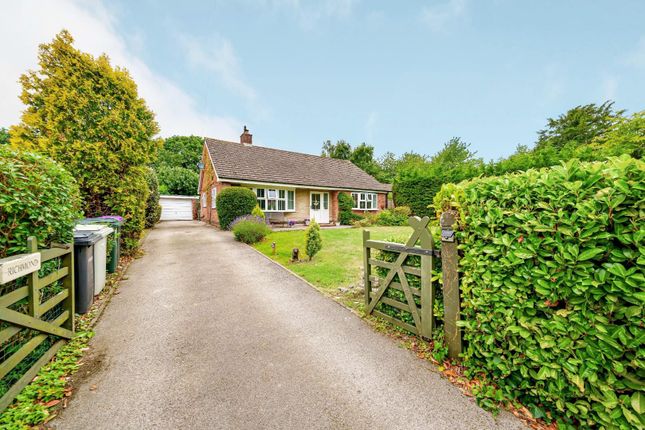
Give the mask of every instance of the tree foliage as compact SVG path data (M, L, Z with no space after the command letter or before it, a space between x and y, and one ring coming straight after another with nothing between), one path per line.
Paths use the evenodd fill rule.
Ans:
M203 138L196 136L173 136L165 140L161 149L155 166L158 172L161 194L182 195L193 195L197 194L198 183L199 179L199 171L197 165L200 162L203 149Z
M160 142L153 137L158 133L158 126L152 113L138 94L136 85L126 70L111 65L107 56L93 57L74 48L72 36L66 31L61 31L50 44L42 44L39 49L39 68L21 76L22 92L20 98L26 106L20 124L11 128L11 143L14 147L46 154L63 165L78 181L86 216L113 214L124 216L126 222L123 229L124 246L126 251L136 245L144 225L145 207L148 194L144 166L154 161Z
M483 164L482 160L475 157L475 153L469 149L471 145L456 137L445 143L442 149L428 160L417 156L409 156L409 162L398 166L398 171L394 181L393 188L396 206L408 206L416 216L431 216L435 213L431 202L443 183L457 182L476 175L480 172Z
M351 145L347 142L343 140L339 140L335 143L333 143L329 140L328 140L324 142L323 141L322 156L327 157L346 160L350 160L352 153L352 149Z
M4 145L9 144L10 140L10 136L9 132L6 128L2 127L0 129L0 145Z
M547 119L547 126L538 132L538 138L535 148L537 152L549 147L562 151L565 147L574 148L589 144L596 138L600 137L612 128L623 115L624 110L614 111L613 102L608 101L599 106L592 104L574 107L558 117Z
M397 205L409 205L417 215L433 215L433 209L427 207L442 184L453 183L479 176L489 176L557 165L574 158L586 161L604 160L608 157L627 154L635 158L642 158L645 145L645 111L638 112L629 117L623 117L624 111L614 109L611 101L598 106L594 104L575 107L556 118L547 119L546 127L539 132L536 146L518 145L515 152L506 158L486 163L471 150L469 145L458 138L453 138L436 154L430 157L407 153L397 159L393 154L387 154L381 160L380 170L385 180L393 182L394 196Z
M59 165L46 157L26 152L16 151L5 145L1 145L0 153L0 258L27 251L26 243L28 236L35 236L41 246L47 246L53 242L68 243L72 241L74 224L81 216L79 190L74 178Z
M376 177L379 173L379 167L374 157L374 147L365 143L361 143L361 144L355 147L351 153L350 160L353 164L357 166L369 174Z
M155 164L160 166L163 165L175 167L183 167L194 171L198 171L197 164L200 162L203 148L203 138L191 135L192 136L173 136L164 140L163 145L160 150L157 160Z
M332 143L329 139L323 143L322 156L339 159L348 160L369 174L376 177L380 175L380 168L378 163L374 157L374 147L365 143L362 143L356 147L352 148L351 144L343 140L339 140L335 143Z
M164 165L156 167L160 189L160 193L164 195L187 195L192 196L196 194L199 183L199 174L194 170L178 166L171 166Z

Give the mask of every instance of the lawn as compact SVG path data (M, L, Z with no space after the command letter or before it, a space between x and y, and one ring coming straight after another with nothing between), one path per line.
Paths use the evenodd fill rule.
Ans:
M346 288L356 286L361 283L362 263L362 236L364 228L350 228L346 229L321 229L323 248L312 261L308 261L305 251L305 230L271 232L263 242L254 245L258 250L304 278L322 290L337 296L339 287ZM368 227L372 239L383 240L394 238L406 238L413 232L409 226L402 227ZM292 248L299 248L301 261L294 263L290 262ZM274 256L271 245L274 241L276 245L276 251ZM351 305L357 303L347 303Z

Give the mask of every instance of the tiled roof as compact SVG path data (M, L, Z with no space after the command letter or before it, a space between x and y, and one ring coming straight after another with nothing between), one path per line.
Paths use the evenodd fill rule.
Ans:
M330 188L387 192L391 190L391 185L381 183L358 167L348 161L258 146L206 138L205 142L217 174L220 179L251 181L306 186L326 187Z

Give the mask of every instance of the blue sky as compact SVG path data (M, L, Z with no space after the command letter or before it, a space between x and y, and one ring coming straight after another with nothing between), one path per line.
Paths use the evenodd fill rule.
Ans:
M59 27L70 28L80 48L95 53L107 51L115 63L129 68L153 110L157 111L163 136L186 132L236 140L244 123L251 129L256 144L319 154L323 139L344 139L356 145L364 141L374 146L378 155L386 151L434 153L452 136L461 136L485 159L509 155L519 143L531 145L548 117L556 116L575 105L615 100L616 106L632 112L645 109L645 1L486 1L462 0L405 2L336 0L194 1L116 1L106 2L59 1L55 6L39 4L43 30L26 35L31 44L51 39ZM0 122L13 121L11 110L0 105ZM0 79L10 78L19 68L0 70ZM24 10L15 9L15 21L20 22ZM35 51L24 48L35 59Z

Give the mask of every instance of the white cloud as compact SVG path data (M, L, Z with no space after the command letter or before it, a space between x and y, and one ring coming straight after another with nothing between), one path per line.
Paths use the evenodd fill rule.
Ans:
M542 93L543 99L547 102L552 102L558 100L563 94L565 87L565 79L563 70L558 64L548 64L544 70L544 84Z
M194 99L173 82L152 70L136 55L116 29L115 17L99 2L80 2L72 0L49 1L24 0L3 4L3 24L0 28L0 38L3 57L0 70L0 127L17 123L21 112L24 107L18 98L20 87L18 83L19 76L27 70L37 68L37 44L51 41L62 28L68 29L75 39L75 46L94 55L105 53L111 58L112 64L127 68L138 86L140 94L156 114L163 136L175 134L196 134L236 140L241 128L242 122L232 117L211 115L201 112Z
M638 44L634 50L627 55L626 62L628 65L637 67L641 68L645 68L645 37L641 37Z
M369 144L374 145L374 140L375 130L377 125L378 119L378 113L373 111L369 115L364 126L365 130L366 142Z
M180 37L188 60L193 67L200 68L213 73L217 76L219 81L229 90L244 99L248 106L257 113L261 113L261 116L266 116L266 110L259 106L257 93L252 86L245 82L239 61L229 40L219 37L211 39L208 44L202 44L196 39L189 37ZM203 47L208 45L208 49Z
M301 27L308 29L314 28L320 20L330 18L336 19L349 17L352 13L355 6L358 0L284 0L265 0L264 4L272 7L275 9L285 9L294 13Z
M428 27L434 31L442 31L453 22L457 19L465 15L467 11L467 4L466 0L448 0L447 2L432 5L424 7L421 12L421 19Z
M615 100L618 87L618 79L614 76L608 76L603 79L601 93L602 101Z

